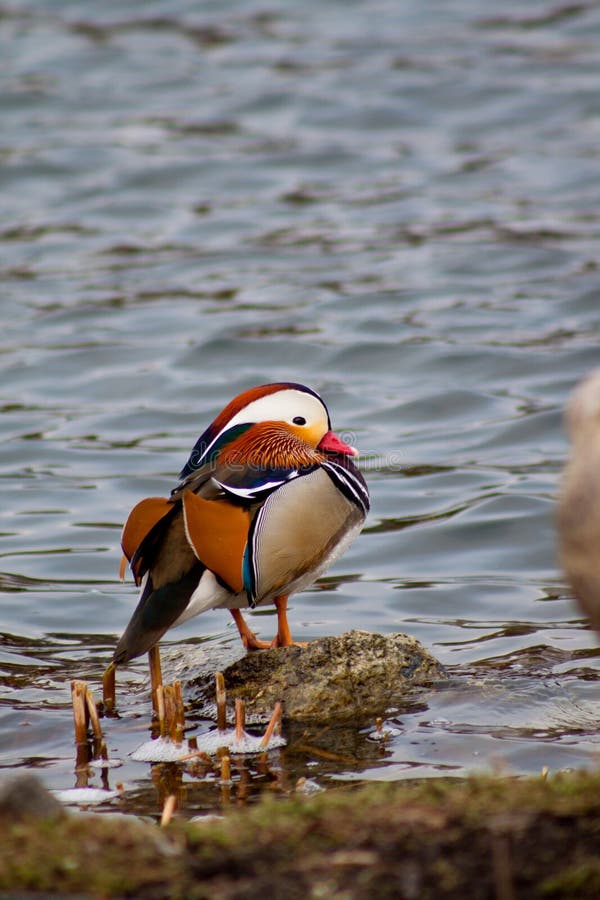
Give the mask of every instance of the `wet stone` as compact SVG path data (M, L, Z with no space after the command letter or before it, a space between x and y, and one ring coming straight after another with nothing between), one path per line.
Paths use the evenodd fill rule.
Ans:
M222 670L229 700L244 699L249 716L258 719L269 718L276 701L283 701L283 721L314 722L362 722L398 704L412 688L426 685L445 678L443 666L414 638L403 634L379 635L358 629L341 635L314 640L304 647L292 647L248 653ZM196 691L198 703L214 703L214 673L203 674L188 683Z
M23 821L29 819L42 819L51 820L59 818L65 814L63 806L46 788L38 777L29 773L24 773L13 777L0 784L0 819L6 819L15 822Z

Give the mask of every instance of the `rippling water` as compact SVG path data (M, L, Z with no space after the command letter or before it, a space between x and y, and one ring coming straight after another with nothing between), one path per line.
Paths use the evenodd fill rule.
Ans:
M595 3L505 2L497 13L484 1L351 3L165 2L23 2L0 6L1 299L0 372L2 641L0 647L0 765L36 767L52 788L73 785L73 756L69 679L79 676L95 686L135 602L136 588L118 582L120 527L129 509L140 497L169 491L198 434L232 395L253 384L282 378L305 382L324 394L337 430L359 446L374 505L363 536L320 584L294 599L290 619L298 640L355 628L414 633L451 671L451 680L387 722L395 731L383 749L358 735L354 753L324 764L322 754L292 746L276 765L320 780L430 776L501 767L519 773L593 764L598 754L598 652L557 570L552 519L557 479L566 452L560 409L580 375L599 363L600 9ZM122 717L106 726L110 753L124 760L122 808L155 808L150 767L128 761L128 752L143 739L149 713L143 660L120 674ZM170 634L174 641L199 642L217 652L236 641L227 615L212 612ZM218 790L199 782L188 786L188 808L218 806ZM273 632L273 616L261 612L252 623L264 636Z

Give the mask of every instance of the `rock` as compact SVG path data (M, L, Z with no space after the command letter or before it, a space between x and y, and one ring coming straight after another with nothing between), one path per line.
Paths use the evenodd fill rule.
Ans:
M208 641L201 644L190 643L186 644L160 645L160 653L163 670L163 677L166 683L178 678L184 685L195 682L201 675L214 676L215 671L222 671L245 655L246 651L238 637L236 631L235 635L227 642Z
M397 704L410 688L426 684L445 677L443 667L416 639L403 634L380 635L357 630L339 636L318 639L303 647L292 647L249 653L223 670L229 700L240 698L245 700L249 719L268 719L276 702L283 701L283 720L303 722L363 722ZM214 702L214 673L208 673L192 681L204 701Z
M32 774L26 773L14 777L4 782L0 787L0 818L16 822L23 821L27 819L57 819L66 814L62 804L48 791L39 778Z

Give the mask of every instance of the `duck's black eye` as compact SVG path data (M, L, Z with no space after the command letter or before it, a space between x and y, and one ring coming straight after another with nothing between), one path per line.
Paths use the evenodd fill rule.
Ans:
M302 426L306 424L306 419L301 416L297 416L293 418L293 424L297 425Z

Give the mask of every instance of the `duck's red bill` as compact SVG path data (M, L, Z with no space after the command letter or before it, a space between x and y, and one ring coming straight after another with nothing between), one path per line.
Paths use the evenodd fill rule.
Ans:
M332 431L328 431L321 440L317 449L333 453L340 453L346 455L357 457L359 454L356 448L346 443Z

